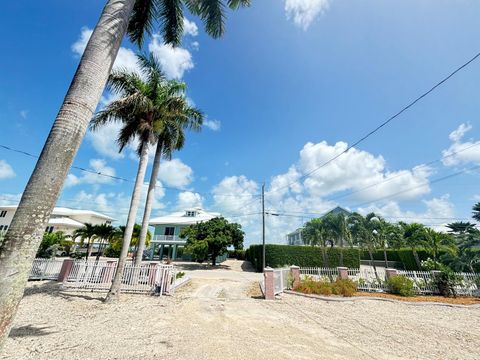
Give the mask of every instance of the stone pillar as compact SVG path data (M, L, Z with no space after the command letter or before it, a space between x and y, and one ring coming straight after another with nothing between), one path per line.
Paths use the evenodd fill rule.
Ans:
M65 282L67 279L70 273L74 263L74 260L72 259L65 259L63 262L57 281L61 282Z
M386 273L386 275L387 281L390 277L398 275L398 273L397 269L390 268L386 268L385 271Z
M275 299L274 286L274 271L271 267L266 267L264 270L264 292L265 300L273 300Z
M340 279L348 279L348 268L346 267L337 267L338 277Z
M290 269L293 280L292 288L295 289L300 283L300 268L297 266L291 266Z

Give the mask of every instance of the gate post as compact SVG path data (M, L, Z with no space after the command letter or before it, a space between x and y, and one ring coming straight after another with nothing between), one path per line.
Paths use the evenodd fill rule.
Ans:
M293 279L292 289L295 289L300 283L300 267L296 266L291 266L290 268L292 277Z
M386 268L385 270L386 274L386 278L388 279L392 277L393 276L399 275L398 274L398 273L397 269L390 268Z
M264 270L264 294L265 300L274 300L275 298L274 285L274 271L271 267L266 267Z
M338 278L343 280L344 279L348 279L348 268L346 267L337 267L338 277Z
M59 275L57 279L58 282L65 282L67 279L70 273L74 263L74 260L72 259L65 259L62 264L62 266Z

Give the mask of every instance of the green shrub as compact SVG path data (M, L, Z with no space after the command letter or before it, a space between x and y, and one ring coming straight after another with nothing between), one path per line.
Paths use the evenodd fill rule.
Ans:
M185 274L185 272L179 271L181 272L177 272L176 275L176 279L178 279L182 278Z
M413 270L418 271L423 270L418 268L413 252L411 248L403 248L399 249L386 249L388 261L392 261L401 262L403 265L405 270ZM383 249L380 249L372 253L374 260L384 261L384 256ZM416 250L420 260L421 261L427 260L429 256L428 252L424 250ZM361 251L360 256L361 260L370 260L369 253L366 251Z
M109 246L105 249L104 254L105 257L118 258L120 255L121 250L115 250L113 247Z
M456 297L456 292L455 287L461 284L463 277L456 274L450 270L446 270L436 275L434 281L441 295L447 297L451 296Z
M301 281L293 290L306 294L327 295L332 295L332 286L330 282L324 281L317 281L311 278L312 277L308 277Z
M355 282L350 279L340 279L338 278L332 285L332 290L333 294L337 295L341 295L345 297L352 297L357 290L357 286Z
M415 295L414 282L410 279L404 276L400 275L395 275L390 277L387 281L387 285L389 289L393 294L397 294L401 296L409 297Z
M275 268L292 265L296 265L302 267L326 267L323 261L322 253L320 247L303 246L279 245L269 244L266 247L266 265ZM335 267L340 266L340 254L343 250L344 260L344 266L351 268L359 268L360 264L359 250L355 248L328 248L326 252L329 262L329 267ZM252 264L257 271L262 271L262 245L252 245L246 252L246 257Z

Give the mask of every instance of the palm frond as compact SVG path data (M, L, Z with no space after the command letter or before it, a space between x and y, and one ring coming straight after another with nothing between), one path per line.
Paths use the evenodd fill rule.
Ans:
M251 0L228 0L227 3L229 7L233 10L235 10L239 8L240 7L249 7L251 4Z
M131 42L135 44L140 48L142 47L145 35L146 34L151 36L153 32L154 22L158 15L158 0L136 0L133 8L131 17L130 17L128 26L127 33Z
M183 33L183 15L182 0L162 0L160 4L158 14L158 18L161 23L161 33L163 37L165 43L175 46L180 45Z

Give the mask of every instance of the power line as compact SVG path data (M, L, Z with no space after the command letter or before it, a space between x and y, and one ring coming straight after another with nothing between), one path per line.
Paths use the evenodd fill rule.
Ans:
M421 100L427 96L463 69L480 57L480 52L479 52L470 59L434 85L430 89L426 91L409 103L396 113L380 124L372 130L349 146L343 151L328 160L321 165L307 173L303 175L298 179L284 186L272 191L278 191L283 189L288 188L292 185L308 177L320 169L324 167L332 162L353 148L361 143L380 130L403 113L412 107Z
M171 187L166 186L162 185L156 185L156 188L171 190L182 192L188 192L197 193L201 195L219 196L223 196L242 197L249 197L254 196L254 194L223 194L219 193L215 194L200 192L186 189L182 189ZM125 182L132 183L136 182L133 180L118 176L107 174L101 172L78 166L72 165L71 168L88 173ZM4 145L0 144L0 148L27 156L37 159L39 158L39 156L22 150L17 149ZM256 195L260 194L255 194Z

